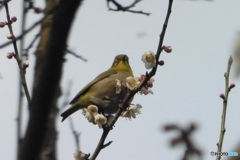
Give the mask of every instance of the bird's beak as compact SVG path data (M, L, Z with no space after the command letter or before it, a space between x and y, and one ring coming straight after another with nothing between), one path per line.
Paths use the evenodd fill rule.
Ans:
M123 61L127 61L128 59L127 55L124 55L122 59Z

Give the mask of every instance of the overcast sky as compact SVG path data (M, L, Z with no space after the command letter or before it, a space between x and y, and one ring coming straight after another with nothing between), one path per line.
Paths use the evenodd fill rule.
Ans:
M210 152L216 150L219 137L222 108L222 101L218 96L224 92L224 73L227 67L227 62L229 55L233 54L235 40L240 29L239 10L240 0L225 0L201 1L175 0L173 5L172 12L166 34L164 44L172 46L173 50L171 54L162 54L161 59L165 60L165 65L159 69L156 75L153 90L154 94L146 96L136 95L133 103L138 103L143 106L142 113L137 118L130 121L121 117L108 137L106 141L114 141L111 145L103 150L98 157L99 160L107 160L111 159L118 160L126 159L131 160L136 159L140 160L155 159L179 160L184 151L183 147L170 148L169 140L177 134L164 133L161 129L164 124L175 123L186 127L191 121L197 123L199 127L192 137L195 143L204 153L204 159L211 159ZM89 0L84 2L77 14L68 43L69 48L88 59L87 63L67 54L62 81L63 95L67 89L69 81L73 81L70 100L87 83L111 66L114 57L118 54L128 54L130 62L135 75L147 72L141 60L142 53L148 50L156 52L160 34L167 10L168 0L154 0L144 1L138 4L135 9L150 12L150 16L129 13L115 12L109 12L104 1L97 1ZM18 95L18 70L15 60L6 59L6 53L13 50L11 46L0 51L0 93L2 108L0 114L1 120L0 143L2 159L14 159L16 150L16 122ZM223 151L233 151L234 147L240 142L240 130L236 128L236 122L240 122L239 80L231 76L231 81L237 85L230 93L227 115L226 128L226 133L224 138ZM102 132L98 127L88 123L80 111L72 116L76 129L81 132L81 148L83 152L92 153L97 144ZM57 122L59 137L58 154L59 160L72 159L75 148L74 139L70 130L68 121L61 123L59 118ZM21 14L19 1L11 1L9 5L11 14L17 16L19 20L13 25L16 35L20 34ZM30 67L26 75L31 90L32 76L34 65L34 55L30 54ZM6 41L7 28L0 29L0 44ZM28 27L40 16L29 16ZM5 20L5 10L0 11L0 21ZM24 119L27 120L27 107L25 107ZM28 42L32 41L29 35ZM31 52L36 49L36 44Z

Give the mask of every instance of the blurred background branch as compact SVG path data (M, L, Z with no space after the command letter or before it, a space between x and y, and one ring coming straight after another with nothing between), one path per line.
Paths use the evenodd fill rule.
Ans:
M172 147L175 147L179 145L180 144L184 144L185 146L185 150L183 155L181 159L182 160L188 160L193 159L194 156L196 156L199 158L201 158L202 154L202 152L194 143L191 137L191 136L196 129L197 129L197 125L194 123L190 123L188 127L186 128L180 127L179 125L175 124L168 124L163 127L164 131L166 132L170 132L170 131L179 133L178 134L178 136L171 139L170 143Z
M129 12L134 13L141 14L149 16L151 14L143 11L139 11L133 10L131 9L134 8L136 4L142 1L143 0L134 0L131 5L125 6L121 5L120 3L115 0L107 0L107 6L110 11L116 11ZM110 8L110 4L113 4L115 7L115 9L111 7Z

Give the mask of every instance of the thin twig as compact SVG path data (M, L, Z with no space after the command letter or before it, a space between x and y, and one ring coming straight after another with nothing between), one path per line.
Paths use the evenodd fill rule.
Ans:
M77 151L80 151L80 132L77 132L74 126L72 118L70 117L69 119L70 129L72 132L74 138ZM65 96L64 95L64 100L60 108L61 111L68 103L69 101L69 98L71 90L73 83L73 82L71 79L68 83L66 93L64 94Z
M36 41L40 36L40 32L38 33L37 33L29 45L25 50L24 48L24 54L23 52L22 56L25 56L27 59L29 55L30 54L28 54L30 49L31 49Z
M104 129L103 127L103 132L101 137L95 150L93 154L90 158L90 160L95 160L100 152L104 147L104 143L107 136L110 131L110 129Z
M219 140L217 144L217 151L219 152L223 151L222 150L223 141L226 130L225 125L226 117L227 105L229 93L233 87L235 87L234 83L233 85L232 83L229 87L229 77L231 68L233 61L233 59L230 55L228 62L227 70L224 75L225 79L225 92L224 96L222 93L220 96L223 100L223 109L221 119L221 124L220 135ZM216 160L220 160L222 156L218 155L216 156Z
M66 52L76 57L77 58L78 58L84 61L85 62L87 62L87 59L79 55L68 49L66 49Z
M101 137L95 150L90 159L91 160L95 160L98 155L102 149L103 149L105 140L108 134L118 119L122 112L123 111L129 106L129 102L132 98L141 88L145 86L150 79L150 78L154 76L157 70L158 66L158 64L156 64L149 74L147 74L145 79L142 83L137 89L132 91L128 93L124 100L122 105L117 112L111 121L109 122L108 123L106 127L103 127L103 132ZM160 56L162 49L163 42L164 38L168 23L169 17L170 17L173 0L169 0L169 3L167 12L165 20L162 31L160 37L159 44L156 57L156 61L159 61Z
M7 3L12 0L0 0L0 12L2 8L3 10L4 4L5 3Z
M149 16L150 14L151 13L142 12L144 11L139 11L131 10L131 8L136 7L134 6L142 0L136 0L131 4L128 6L123 6L115 0L107 0L107 6L110 12L111 11L118 11L129 12L134 13L141 14ZM116 9L111 8L109 4L111 1L116 7Z
M22 8L23 6L22 13L22 19L21 23L22 21L21 25L22 23L21 28L21 33L24 33L26 26L27 14L26 16L27 12L26 10L27 8L26 7L27 1L23 1ZM20 56L21 57L22 57L22 53L24 49L25 44L25 40L24 37L23 37L20 42L20 54L19 52Z
M75 142L76 146L76 148L79 152L80 150L80 133L76 131L74 126L72 118L71 117L69 118L70 128L74 137Z
M26 82L25 71L22 65L21 57L20 57L17 46L16 39L14 35L11 23L12 23L10 19L10 15L8 5L8 3L4 3L5 8L7 17L7 22L9 23L7 23L10 33L11 37L12 35L12 39L11 43L12 43L14 48L15 56L14 56L17 62L20 72L21 79L21 83L25 92L26 97L29 105L27 106L30 106L31 97L30 96L27 84Z
M113 141L109 141L109 142L103 145L102 148L102 149L110 145Z
M16 41L22 39L23 37L38 26L39 26L39 24L43 22L49 15L54 13L56 11L57 7L54 8L48 13L43 17L37 21L31 26L18 36L13 39ZM11 44L13 42L8 42L10 41L6 42L0 45L0 49L5 47Z

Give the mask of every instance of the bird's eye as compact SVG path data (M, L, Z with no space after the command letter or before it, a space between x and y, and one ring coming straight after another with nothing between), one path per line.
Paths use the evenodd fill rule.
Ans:
M114 63L114 65L116 65L120 62L116 59Z

